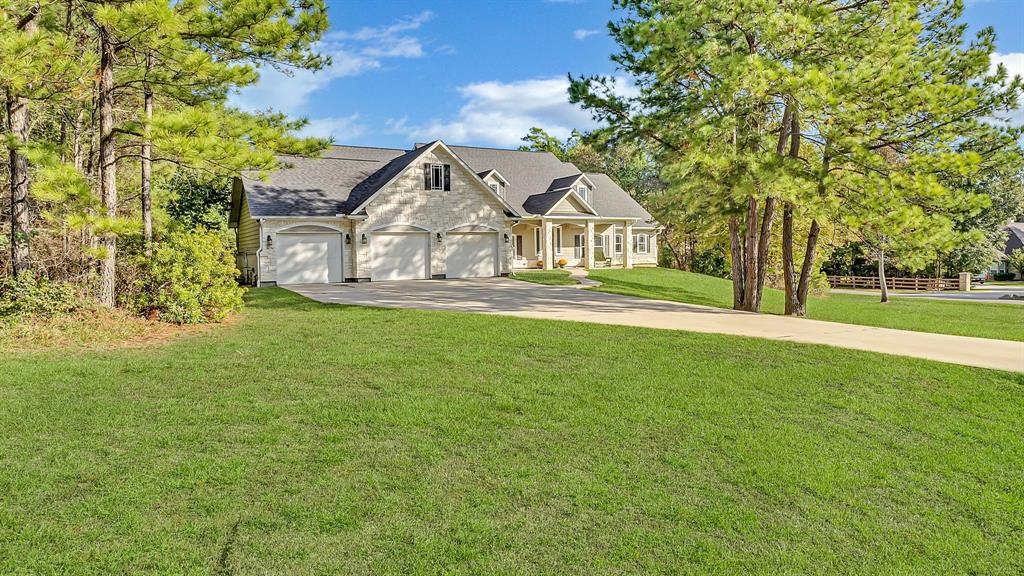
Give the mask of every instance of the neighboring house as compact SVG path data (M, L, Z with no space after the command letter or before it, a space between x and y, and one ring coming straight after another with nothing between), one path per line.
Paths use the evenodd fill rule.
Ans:
M1008 235L1006 244L1003 250L1003 255L1009 255L1013 250L1024 249L1024 222L1012 222L1007 225L1006 230ZM1005 257L1001 257L990 266L989 274L1010 272L1009 266Z
M436 141L410 150L333 146L319 158L282 157L283 168L262 180L248 172L235 180L229 226L237 228L238 264L247 278L261 285L405 279L484 277L503 275L517 268L553 268L562 259L571 267L657 265L657 223L636 201L604 174L584 173L550 153L452 146Z

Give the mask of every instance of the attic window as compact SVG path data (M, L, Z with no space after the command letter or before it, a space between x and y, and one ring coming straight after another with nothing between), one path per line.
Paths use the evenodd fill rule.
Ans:
M430 190L441 190L448 191L451 189L450 180L450 164L424 164L424 179L425 189Z
M577 186L577 193L585 202L589 203L590 201L589 195L590 191L588 187L584 185Z
M492 182L488 185L496 194L503 198L504 198L504 188L501 183L496 182Z

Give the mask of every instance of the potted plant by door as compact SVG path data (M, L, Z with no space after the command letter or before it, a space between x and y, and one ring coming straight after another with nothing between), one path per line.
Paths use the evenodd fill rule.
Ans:
M567 265L567 261L564 259L560 259L557 263L558 268L563 268Z

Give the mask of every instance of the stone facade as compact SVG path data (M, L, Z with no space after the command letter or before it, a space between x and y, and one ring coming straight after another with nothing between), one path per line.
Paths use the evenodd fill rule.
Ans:
M446 274L446 257L447 231L465 225L484 225L498 231L500 273L505 274L511 270L512 246L503 240L511 231L510 222L506 221L503 205L475 175L461 166L460 162L440 147L423 156L388 187L380 191L366 207L367 216L365 220L355 222L355 239L366 233L369 237L374 229L397 224L409 225L427 229L430 234L430 267L432 276L438 277ZM451 165L451 191L425 190L423 165L433 163ZM356 278L370 278L372 274L370 267L372 245L355 242ZM437 233L441 233L441 242L437 241Z

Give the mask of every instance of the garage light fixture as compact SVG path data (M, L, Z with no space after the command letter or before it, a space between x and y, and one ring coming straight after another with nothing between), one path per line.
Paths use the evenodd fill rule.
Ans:
M509 234L505 233L504 236L504 243L508 244L509 242L510 244L510 239Z
M361 236L360 242L364 245L368 243L368 241L367 237L365 233L364 232Z
M272 236L268 234L266 238L266 247L268 248L272 248L273 244Z
M351 243L351 238L350 234L346 233L345 236L345 243L346 245L350 245Z
M436 233L436 238L438 243L442 242L442 234L439 232Z

